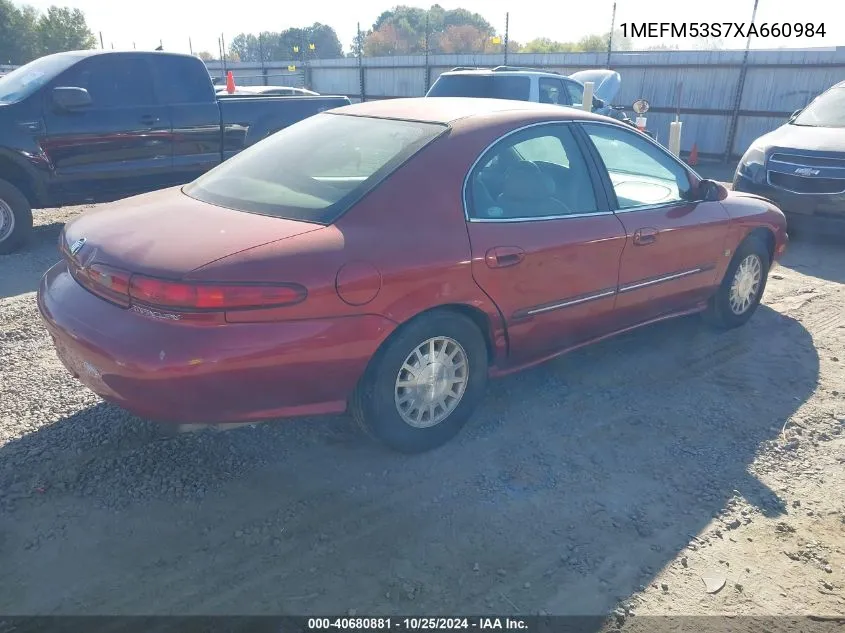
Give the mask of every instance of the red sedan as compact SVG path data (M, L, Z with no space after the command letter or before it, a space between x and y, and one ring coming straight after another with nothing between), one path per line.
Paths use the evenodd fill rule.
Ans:
M141 416L170 423L207 424L348 411L371 433L398 451L414 452L434 448L456 435L482 399L488 377L506 374L626 330L672 317L701 311L717 326L735 327L748 321L761 300L771 265L783 254L788 240L784 214L764 198L733 192L700 177L654 141L626 125L573 109L500 100L442 98L390 100L345 107L304 120L249 148L188 185L131 198L88 212L67 225L59 241L64 258L44 275L38 294L38 305L63 363L91 390Z

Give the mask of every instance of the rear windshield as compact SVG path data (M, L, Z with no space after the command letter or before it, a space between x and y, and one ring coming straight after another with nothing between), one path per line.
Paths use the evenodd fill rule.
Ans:
M186 195L205 202L241 211L328 225L411 156L447 129L444 125L323 113L303 120L259 142L218 166L182 189Z
M528 101L530 97L530 79L524 76L504 75L506 76L484 75L458 74L454 75L441 75L432 86L426 96L431 97L459 97L492 98Z
M792 123L800 126L823 127L845 127L845 88L833 88L820 95L807 106Z

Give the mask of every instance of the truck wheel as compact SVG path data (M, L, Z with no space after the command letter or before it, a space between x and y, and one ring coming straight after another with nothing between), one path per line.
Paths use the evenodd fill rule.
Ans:
M7 181L0 180L0 254L7 254L13 252L28 239L32 231L33 223L31 207L28 201L21 191Z
M422 315L404 326L375 357L350 402L350 412L364 430L394 450L405 453L418 453L436 448L453 438L465 424L483 396L488 371L486 342L478 327L466 316L447 310Z

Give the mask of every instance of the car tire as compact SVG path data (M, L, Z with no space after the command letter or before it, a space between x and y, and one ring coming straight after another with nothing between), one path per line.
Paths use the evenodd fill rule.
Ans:
M27 199L20 190L7 181L0 180L0 254L7 254L12 253L28 240L32 232L33 222L31 207Z
M740 244L726 271L725 275L716 293L710 300L704 315L706 322L721 329L731 329L745 324L757 309L764 293L770 267L770 258L768 248L758 237L750 236Z
M394 450L408 454L425 452L443 445L459 433L483 398L488 375L488 353L485 338L474 322L456 311L439 310L419 316L401 327L374 356L350 401L350 412L364 431ZM416 379L424 384L422 388L414 384L413 368L419 370Z

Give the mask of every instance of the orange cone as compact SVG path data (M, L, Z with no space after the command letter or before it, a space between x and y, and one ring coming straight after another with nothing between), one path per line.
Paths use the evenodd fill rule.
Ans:
M698 153L697 144L694 143L691 150L687 161L689 166L693 166L697 165L698 159Z
M235 85L233 73L231 70L227 72L226 87L227 93L232 94L235 92Z

